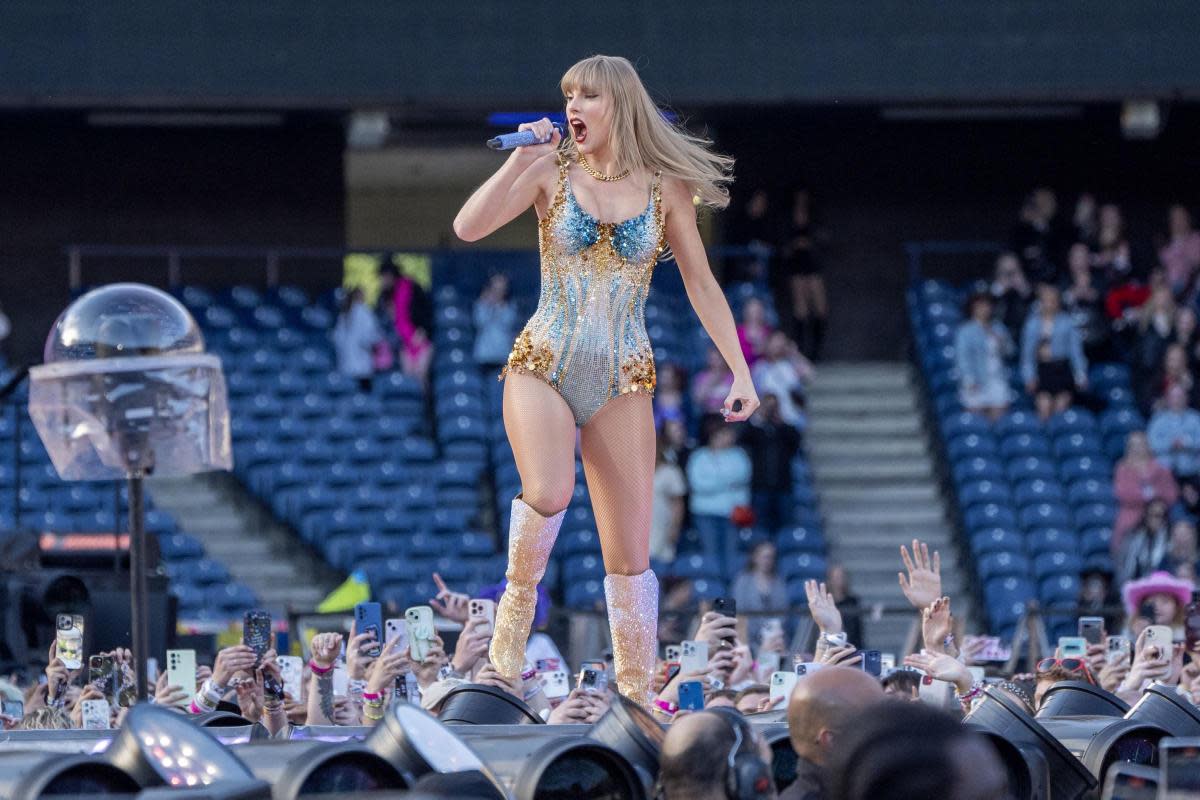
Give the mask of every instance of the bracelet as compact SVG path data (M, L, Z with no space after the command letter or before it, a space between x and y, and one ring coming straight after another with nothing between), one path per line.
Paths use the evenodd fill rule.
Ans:
M678 710L678 706L670 701L658 699L654 701L653 705L655 709L669 716L674 716Z
M384 714L373 715L364 709L363 713L363 717L369 720L376 722L384 719Z
M348 682L348 692L352 694L361 694L365 691L367 684L367 680L355 679L350 679Z
M362 694L363 700L369 702L374 701L378 701L382 699L382 694L375 692L368 692L364 691Z
M535 668L525 672L522 672L521 677L522 681L527 681L531 679L538 674Z
M956 697L960 702L965 703L971 700L983 692L983 686L980 682L975 682L966 693L959 694L956 689Z
M315 660L310 659L308 666L313 673L317 675L323 675L332 671L334 667L331 665L328 667L321 667L316 664Z
M528 692L524 694L524 700L527 701L543 691L543 685L539 682Z

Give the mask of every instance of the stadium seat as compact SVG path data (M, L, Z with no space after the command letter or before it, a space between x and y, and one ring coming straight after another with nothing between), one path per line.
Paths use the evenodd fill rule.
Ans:
M993 528L975 532L970 539L972 553L977 557L983 556L994 553L1021 553L1023 546L1023 540L1019 535L1011 530L1003 528Z
M1066 528L1071 526L1072 522L1070 511L1064 504L1045 502L1023 508L1020 513L1020 523L1022 528L1027 531L1042 528Z
M996 552L980 557L977 566L980 577L985 581L1012 576L1027 576L1030 571L1030 565L1028 559L1020 553L1002 552Z
M1079 549L1078 537L1070 528L1046 527L1033 529L1029 531L1026 537L1026 550L1035 557L1048 552L1064 552L1077 553Z
M1065 501L1065 493L1061 485L1056 481L1049 481L1039 478L1023 482L1016 487L1014 495L1015 501L1018 507L1023 508L1031 505L1048 502L1060 503Z

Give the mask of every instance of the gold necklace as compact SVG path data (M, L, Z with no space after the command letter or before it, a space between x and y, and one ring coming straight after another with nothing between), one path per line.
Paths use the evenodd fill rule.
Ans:
M595 179L606 182L615 182L623 179L630 174L630 170L627 169L619 174L615 175L608 175L596 170L593 166L589 164L584 155L581 152L578 156L578 162L585 172Z

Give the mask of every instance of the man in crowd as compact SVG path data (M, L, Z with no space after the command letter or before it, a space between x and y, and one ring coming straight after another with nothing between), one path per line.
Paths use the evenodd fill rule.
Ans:
M660 760L659 783L663 800L725 800L730 756L737 742L733 724L715 711L704 711L682 716L670 726L663 742ZM753 746L757 747L764 762L769 765L771 758L770 749L756 733ZM773 786L768 786L764 789L769 796L774 796Z

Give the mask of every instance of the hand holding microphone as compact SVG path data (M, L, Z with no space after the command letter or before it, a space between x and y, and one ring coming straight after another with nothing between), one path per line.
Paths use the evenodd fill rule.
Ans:
M562 135L561 124L552 123L548 118L544 117L540 120L520 124L516 133L504 134L486 142L491 149L504 150L516 149L534 156L539 156L557 147Z

